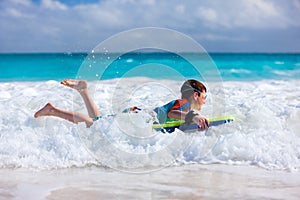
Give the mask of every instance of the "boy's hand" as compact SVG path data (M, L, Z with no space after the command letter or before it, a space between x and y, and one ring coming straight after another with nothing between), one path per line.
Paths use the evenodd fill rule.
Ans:
M203 131L209 127L209 121L204 117L197 115L193 117L193 121L198 125L200 131Z

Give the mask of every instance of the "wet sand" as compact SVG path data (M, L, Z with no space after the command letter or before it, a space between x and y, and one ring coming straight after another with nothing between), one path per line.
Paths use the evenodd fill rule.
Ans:
M300 199L300 172L270 171L255 167L222 165L218 164L214 165L202 165L196 164L173 167L169 167L155 172L138 174L129 173L108 169L95 167L63 169L57 170L40 171L24 169L1 169L0 174L1 178L0 183L0 199L46 199L50 200L63 199Z

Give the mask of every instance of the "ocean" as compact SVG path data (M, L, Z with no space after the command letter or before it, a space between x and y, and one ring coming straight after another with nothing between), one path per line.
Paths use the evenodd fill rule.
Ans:
M0 198L10 199L53 199L74 198L74 191L81 197L92 199L96 198L181 199L191 198L228 199L252 198L269 199L299 199L300 177L300 88L300 54L284 53L209 53L209 60L201 61L202 55L190 53L178 54L162 52L135 52L122 55L114 54L62 53L0 54L0 174ZM151 129L152 109L180 96L180 86L187 78L194 78L203 82L208 88L208 97L201 111L202 116L213 117L230 115L235 117L237 121L200 132L183 133L177 129L174 134L162 134ZM81 98L75 91L60 84L61 79L77 79L87 79L89 83L89 90L103 117L88 129L82 124L75 125L67 121L52 117L33 118L33 114L49 101L59 108L78 112L87 113ZM131 106L143 107L143 112L136 114L122 114L122 110ZM117 113L116 117L109 116Z
M288 80L300 78L300 54L294 53L210 53L209 55L219 71L223 81L238 81L275 80ZM60 80L68 78L77 78L80 66L87 63L89 54L85 53L35 53L31 54L13 53L2 54L0 56L0 67L1 71L0 78L0 82L23 81L31 81ZM117 56L114 62L109 65L108 70L104 73L102 77L95 77L92 79L99 79L103 80L123 77L125 73L138 66L149 64L166 65L178 70L187 77L191 76L194 71L190 72L184 70L191 64L173 53L137 53L136 52L119 55L114 55L102 54L106 58ZM162 72L156 73L156 70L150 68L145 76L157 79L161 78L168 79L175 79L166 72ZM207 70L200 60L195 60L198 68L203 71ZM99 67L104 67L107 63L100 57ZM198 59L201 57L190 52L191 59Z

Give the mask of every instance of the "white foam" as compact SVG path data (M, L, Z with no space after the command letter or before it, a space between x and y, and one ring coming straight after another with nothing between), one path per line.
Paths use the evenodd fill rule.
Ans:
M275 61L274 63L278 65L282 65L286 63L282 61Z
M230 69L229 71L230 73L245 74L249 74L252 72L250 70L242 69Z
M101 163L113 167L134 170L141 167L152 169L178 163L216 163L254 165L269 169L290 170L298 170L300 166L300 141L299 137L300 101L299 80L281 81L240 82L206 83L209 89L207 102L203 108L202 115L209 117L213 117L221 115L233 115L238 119L234 123L212 128L205 132L185 133L178 131L174 134L162 134L154 132L146 124L135 127L129 124L134 118L129 118L129 122L124 122L126 117L119 121L112 117L100 119L91 129L85 129L84 124L76 125L58 118L46 117L37 119L33 118L33 113L50 101L59 108L87 113L79 95L70 88L66 88L55 81L41 82L28 82L0 83L1 92L0 117L0 167L20 167L44 169L77 166L83 166ZM181 82L161 80L157 81L139 78L126 80L113 80L91 83L90 91L102 114L106 115L118 112L129 105L140 106L149 111L153 108L180 96L179 91ZM141 118L150 121L152 116L144 114Z

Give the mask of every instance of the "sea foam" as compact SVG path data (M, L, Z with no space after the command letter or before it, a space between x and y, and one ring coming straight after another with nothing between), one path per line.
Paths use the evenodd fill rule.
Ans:
M269 169L288 170L299 170L300 166L300 101L299 80L280 81L274 80L251 82L239 82L205 83L208 87L208 98L200 114L209 117L215 117L223 115L232 115L236 117L236 122L216 127L211 127L207 131L186 133L176 130L174 134L162 134L151 129L152 109L180 96L179 91L182 82L136 78L135 79L99 81L91 82L89 90L99 109L104 117L96 122L91 128L87 129L84 124L76 125L64 120L52 117L43 117L36 119L32 116L35 112L49 102L62 109L86 113L85 106L76 91L61 85L57 81L37 82L18 82L0 83L0 168L7 168L23 167L37 169L46 169L76 167L82 167L91 165L106 166L123 170L137 171L152 170L170 165L196 163L206 164L217 163L243 165L254 165ZM133 115L120 114L122 110L129 106L138 106L144 108L143 112ZM116 117L106 116L117 113Z

